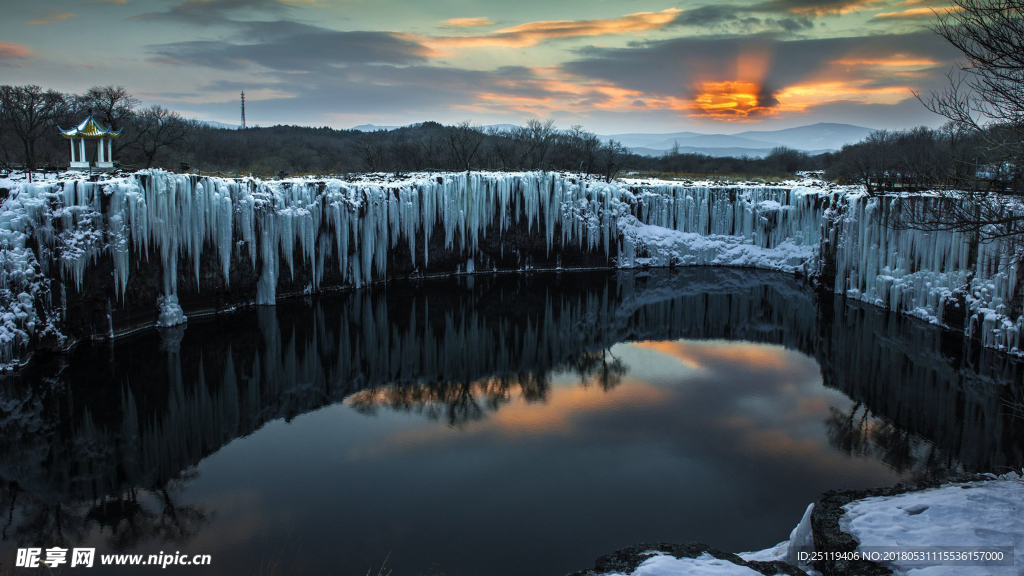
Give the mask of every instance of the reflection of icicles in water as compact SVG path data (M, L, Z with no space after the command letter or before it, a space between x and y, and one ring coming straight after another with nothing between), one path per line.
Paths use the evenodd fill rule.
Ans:
M0 477L18 482L50 500L69 494L84 498L120 493L126 484L155 485L168 480L232 439L252 432L274 418L291 418L348 397L368 411L379 405L424 412L455 423L499 408L512 387L535 400L545 398L549 373L567 365L581 370L617 342L632 340L722 339L779 344L817 358L826 384L838 389L938 454L974 470L1014 464L1024 457L1003 406L1009 383L1019 378L1016 365L986 350L975 366L943 357L939 329L922 323L902 321L873 306L835 301L834 324L823 323L814 294L794 279L765 272L706 270L580 276L537 276L528 281L509 276L476 278L478 290L453 281L402 292L400 288L370 289L311 303L294 302L240 313L226 329L239 336L228 338L182 327L132 341L130 351L149 345L162 349L155 364L152 355L118 356L116 364L83 353L70 359L89 369L62 372L54 378L72 392L65 395L61 386L5 386L5 396L12 399L0 421ZM511 299L522 304L514 311L498 304ZM96 388L98 374L113 388ZM371 392L392 385L393 393ZM73 470L93 471L84 478Z
M0 364L7 366L19 360L43 334L52 335L61 347L68 337L101 336L109 328L64 335L63 308L49 296L54 284L90 294L102 287L113 292L113 319L137 325L146 308L153 310L151 322L163 326L182 323L191 304L208 311L210 298L218 306L274 303L282 291L312 293L328 285L360 287L398 275L483 270L605 264L622 268L700 265L756 267L811 275L828 268L836 270L835 290L867 301L938 322L954 318L987 346L1018 349L1020 297L1017 293L1018 257L998 244L980 245L956 234L898 230L886 223L893 199L794 186L704 186L655 181L606 183L546 173L471 173L424 175L395 182L225 179L149 171L104 182L66 181L16 185L0 214L0 316ZM962 300L967 309L964 315L948 314L946 309ZM139 278L138 270L152 259L151 278ZM110 274L86 288L87 274Z

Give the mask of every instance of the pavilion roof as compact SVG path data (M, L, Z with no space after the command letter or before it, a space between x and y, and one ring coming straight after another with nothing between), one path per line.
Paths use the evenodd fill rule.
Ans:
M79 137L89 139L98 139L108 137L115 139L120 137L122 130L113 131L108 128L105 128L95 120L91 114L76 127L66 130L59 128L64 138L74 138Z

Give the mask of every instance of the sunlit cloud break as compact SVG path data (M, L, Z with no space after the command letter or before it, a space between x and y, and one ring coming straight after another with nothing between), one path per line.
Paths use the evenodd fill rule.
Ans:
M900 11L876 13L875 18L886 19L911 19L932 17L938 14L953 12L961 8L957 6L948 6L944 7L925 7L913 8Z

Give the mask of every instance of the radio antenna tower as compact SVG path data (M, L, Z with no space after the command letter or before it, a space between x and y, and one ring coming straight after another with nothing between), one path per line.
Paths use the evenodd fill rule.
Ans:
M243 90L241 93L241 129L246 129L245 106L245 95Z

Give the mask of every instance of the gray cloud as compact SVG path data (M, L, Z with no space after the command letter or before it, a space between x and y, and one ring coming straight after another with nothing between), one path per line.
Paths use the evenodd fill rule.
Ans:
M756 11L785 12L797 14L812 15L834 14L863 7L873 3L873 0L768 0L747 8L751 10Z
M262 90L291 96L254 101L250 106L253 110L273 111L279 117L294 117L299 114L309 118L320 118L331 113L420 114L475 102L477 94L484 92L527 98L542 98L552 95L528 67L510 66L484 71L433 65L428 62L428 51L418 43L387 32L342 32L291 21L261 22L233 22L234 30L227 39L180 42L149 46L153 58L160 62L228 71L255 69L261 73L250 81L213 80L200 87L197 94L181 95L181 99L196 99L202 93L244 90L251 93ZM216 113L236 107L235 103L192 105Z
M183 64L230 70L250 65L278 71L305 72L332 72L336 67L357 64L385 63L390 64L411 64L425 61L427 50L418 43L398 37L390 33L361 31L344 32L288 21L270 22L233 22L240 30L231 40L191 41L156 45L148 47L156 60L167 63Z
M808 29L813 28L814 24L810 18L806 17L790 17L778 19L769 18L764 21L769 28L777 28L784 31L793 33Z
M151 12L135 15L133 19L152 20L166 20L186 22L194 25L225 24L232 24L229 15L243 13L250 16L255 13L264 14L282 15L294 8L280 0L185 0L161 12Z
M738 12L744 9L733 5L708 5L697 8L683 11L675 20L676 24L691 26L710 26L735 21L739 19Z
M476 101L478 93L487 92L530 98L543 98L552 95L527 67L505 67L490 71L479 71L419 64L402 66L386 64L355 64L337 68L332 74L295 74L285 71L273 71L247 81L215 80L198 87L197 93L182 95L182 99L192 99L211 92L237 92L243 88L249 95L263 90L291 95L247 101L247 110L251 123L259 123L261 118L272 118L277 122L322 124L332 114L366 114L408 117L410 122L436 119L438 112L448 111ZM193 104L189 108L221 117L237 116L238 103L233 100L225 103Z
M804 16L792 16L777 18L762 18L751 15L748 7L720 4L703 6L682 12L674 21L674 25L687 26L698 28L714 28L728 32L779 31L793 33L813 27L813 22L811 18Z

